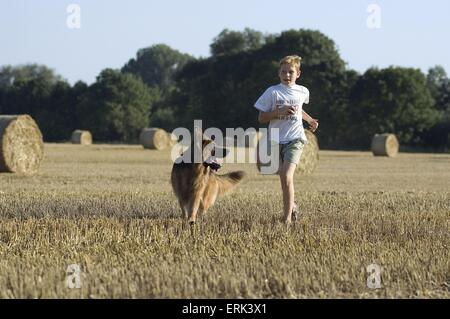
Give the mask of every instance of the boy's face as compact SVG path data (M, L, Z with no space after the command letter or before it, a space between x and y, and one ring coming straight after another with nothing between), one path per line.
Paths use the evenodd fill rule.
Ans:
M296 81L300 76L301 72L295 65L283 64L280 68L279 73L279 77L282 83L286 85L290 86L294 85Z

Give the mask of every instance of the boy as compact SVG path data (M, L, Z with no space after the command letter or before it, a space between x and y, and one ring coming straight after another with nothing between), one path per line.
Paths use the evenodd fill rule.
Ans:
M295 55L285 57L280 61L279 76L281 83L268 88L256 102L255 106L259 111L258 121L261 123L266 123L270 122L269 129L274 128L279 128L279 141L275 141L280 144L280 164L279 173L283 195L284 217L283 219L286 224L290 224L292 219L297 219L298 212L298 208L294 201L294 172L299 162L304 145L308 142L304 132L302 118L310 124L309 129L313 132L316 130L319 124L317 119L314 119L302 110L302 104L309 104L309 91L306 87L298 85L295 82L300 76L301 57Z

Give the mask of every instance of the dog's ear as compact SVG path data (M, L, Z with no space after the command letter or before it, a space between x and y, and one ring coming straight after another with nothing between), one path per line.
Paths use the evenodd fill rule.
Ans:
M214 153L215 145L213 141L208 139L209 140L203 140L203 160L206 160L212 156L214 156Z

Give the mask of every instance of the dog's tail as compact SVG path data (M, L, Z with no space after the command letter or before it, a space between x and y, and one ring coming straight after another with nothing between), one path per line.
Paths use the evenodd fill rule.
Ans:
M236 171L227 174L221 175L216 175L218 181L219 187L219 192L220 194L224 194L228 192L233 190L242 180L246 174L242 171Z

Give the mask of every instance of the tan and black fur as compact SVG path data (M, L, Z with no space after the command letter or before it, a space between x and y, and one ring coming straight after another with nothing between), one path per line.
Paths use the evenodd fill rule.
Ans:
M243 171L237 171L222 175L216 174L214 167L209 166L205 160L201 163L194 163L192 159L189 163L174 163L171 175L171 183L175 194L180 204L182 215L191 224L195 223L198 215L205 214L208 209L214 204L219 195L232 191L241 181L245 175ZM199 138L200 143L196 146L192 141L191 148L186 151L190 152L193 147L197 147L203 150L207 147L211 149L211 155L217 154L217 149L215 146L211 147L214 142L205 138L202 133Z

